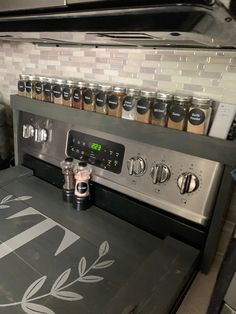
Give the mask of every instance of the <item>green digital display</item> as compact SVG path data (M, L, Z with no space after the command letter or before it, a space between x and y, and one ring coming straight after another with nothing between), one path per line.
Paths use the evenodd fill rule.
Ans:
M101 151L102 147L102 145L97 143L91 143L90 146L90 148L97 151Z

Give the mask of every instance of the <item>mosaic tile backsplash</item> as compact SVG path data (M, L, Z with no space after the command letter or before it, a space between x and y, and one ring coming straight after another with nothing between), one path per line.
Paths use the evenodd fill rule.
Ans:
M231 103L236 105L236 52L224 51L186 50L155 50L133 49L99 48L52 47L48 46L42 47L28 43L0 42L0 103L9 104L9 95L17 92L17 85L18 75L22 73L41 74L55 77L74 78L82 79L88 81L108 82L125 84L145 88L175 92L184 92L191 95L205 95L209 96L216 101L222 101ZM229 220L236 222L236 192L229 213Z
M236 104L236 91L235 87L236 79L236 52L230 52L202 51L186 50L158 50L103 48L74 48L52 47L39 47L36 45L25 43L2 43L0 45L0 87L1 97L5 103L9 103L9 95L16 92L16 83L18 79L18 74L23 73L40 74L58 77L70 77L92 81L119 83L133 85L142 88L149 88L155 90L162 90L175 92L184 91L190 94L207 95L218 101L223 101Z

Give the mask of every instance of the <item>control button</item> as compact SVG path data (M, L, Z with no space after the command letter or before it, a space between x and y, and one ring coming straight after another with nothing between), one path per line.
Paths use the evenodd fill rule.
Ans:
M143 158L139 157L133 157L129 159L127 163L127 167L129 172L129 175L133 175L138 176L143 175L146 169L146 164Z
M76 153L79 153L81 151L78 149L76 149Z
M180 175L177 181L178 186L181 194L191 193L195 191L196 191L199 186L199 181L196 175L190 172L185 172Z
M114 166L116 166L120 163L119 162L118 160L114 160Z
M113 155L113 151L111 149L109 152L110 157L111 156Z
M23 125L23 135L22 133L23 138L27 138L25 139L29 138L34 137L35 130L33 126L29 124L25 125Z
M46 142L48 138L48 131L46 129L42 129L39 128L35 129L35 142L42 143L42 142Z
M118 152L114 154L116 155L114 156L119 157L120 153L119 154Z
M167 182L165 181L169 180L171 174L169 169L167 165L160 163L161 164L157 164L151 168L151 173L153 184L162 183Z

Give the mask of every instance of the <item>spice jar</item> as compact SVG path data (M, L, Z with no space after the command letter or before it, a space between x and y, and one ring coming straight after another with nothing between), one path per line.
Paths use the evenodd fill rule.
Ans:
M139 97L140 92L138 89L132 88L128 88L127 91L126 95L123 101L122 116L122 118L131 120L135 120L137 111L137 104Z
M73 102L72 107L75 108L79 109L83 109L83 94L87 84L85 82L81 81L79 81L74 88L73 93Z
M191 96L181 95L175 95L174 98L173 104L170 106L169 111L169 116L167 125L169 129L170 128L171 128L179 130L185 130L186 124L187 115L191 100Z
M173 95L169 93L165 92L157 92L157 97L153 105L151 112L151 122L152 124L161 126L165 127L167 123L168 117L168 108L171 106L173 98Z
M125 94L126 88L117 86L112 88L112 92L111 93L108 97L108 115L117 117L121 117L123 101Z
M56 79L52 89L53 95L53 102L56 104L61 104L62 106L63 102L63 97L62 93L65 85L66 83L66 81L62 79Z
M21 96L26 96L26 81L27 81L29 77L28 75L21 74L19 75L18 88L18 95Z
M42 76L41 76L39 77L38 77L35 83L35 99L38 100L42 101L43 99L43 89L45 81L46 78Z
M43 87L43 99L41 100L52 103L53 101L53 94L52 90L54 85L55 80L52 78L46 78L45 81L45 83Z
M137 104L137 108L136 121L139 121L145 123L149 123L150 119L150 112L152 105L153 105L156 94L155 92L151 91L142 90L141 93L141 97L138 101Z
M62 93L63 101L63 105L67 106L72 107L72 106L73 100L72 102L73 96L72 98L73 94L73 88L75 84L76 83L72 80L68 80L67 79L66 84L64 88Z
M75 185L74 174L73 170L75 165L73 158L69 158L71 157L67 158L60 163L60 165L62 169L62 174L64 175L63 194L63 200L66 202L72 202L73 198Z
M37 78L36 76L30 75L29 74L28 79L25 84L26 88L26 97L31 98L35 98L35 82Z
M73 207L78 210L84 210L90 207L91 205L91 201L89 185L89 181L91 176L92 170L93 169L84 162L79 162L79 163L76 167L75 165L74 169L75 187L73 199Z
M98 84L94 83L89 83L87 87L84 91L83 98L83 106L84 110L89 111L95 111L96 99L96 95Z
M96 112L104 114L107 114L107 110L108 110L107 106L108 96L109 96L111 91L111 87L110 85L100 84L98 87L98 91L96 95Z
M187 131L190 132L198 134L207 134L211 115L212 109L211 105L211 101L212 100L207 97L193 97L191 103L189 110L188 116L187 127Z

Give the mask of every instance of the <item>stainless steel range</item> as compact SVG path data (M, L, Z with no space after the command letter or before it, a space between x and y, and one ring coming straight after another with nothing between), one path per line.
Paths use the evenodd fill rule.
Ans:
M100 124L113 119L94 113L91 121L87 113L51 104L46 104L15 96L13 100L14 112L16 160L18 165L2 172L0 178L0 207L1 211L0 246L1 287L0 294L0 313L113 313L174 313L205 256L204 251L210 230L216 199L224 166L218 162L194 156L155 145L145 144L140 139L132 140L130 136L124 137L125 129L120 137L112 125ZM63 176L59 167L62 160L69 156L78 161L85 161L93 167L91 186L93 205L85 211L75 211L70 204L62 201ZM86 115L84 125L72 122L62 114L62 110L67 115ZM54 114L53 119L44 108L48 105ZM97 119L100 129L91 122ZM134 122L138 129L141 124ZM42 114L38 114L41 105Z

